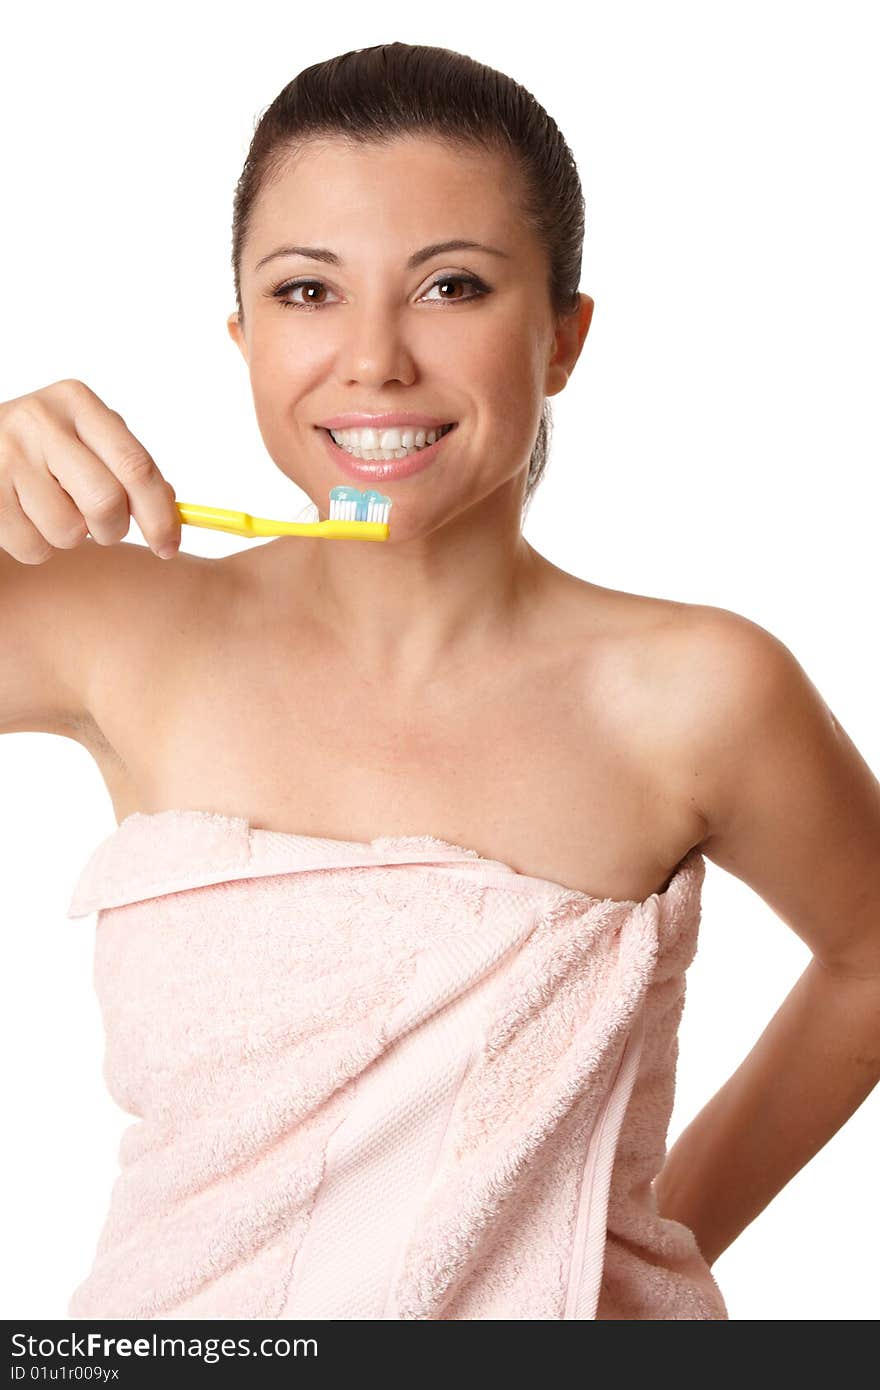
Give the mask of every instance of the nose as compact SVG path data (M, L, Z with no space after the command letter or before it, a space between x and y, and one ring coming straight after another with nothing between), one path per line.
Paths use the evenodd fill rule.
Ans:
M402 321L403 309L373 297L358 308L347 308L338 353L338 368L341 379L379 385L389 380L411 383L415 376L415 362Z

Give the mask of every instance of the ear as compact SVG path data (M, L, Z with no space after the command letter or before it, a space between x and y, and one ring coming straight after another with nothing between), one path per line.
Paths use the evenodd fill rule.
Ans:
M554 338L553 352L547 366L544 393L547 397L558 394L566 385L580 354L592 320L594 301L590 296L580 292L578 307L559 321Z
M248 361L247 346L243 330L239 321L238 311L234 311L227 319L227 328L230 336L239 348L246 362Z

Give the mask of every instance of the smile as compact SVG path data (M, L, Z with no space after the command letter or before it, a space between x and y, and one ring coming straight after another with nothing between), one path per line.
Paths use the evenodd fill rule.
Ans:
M422 427L390 427L382 429L364 428L337 429L329 431L335 443L356 458L387 461L393 458L401 458L430 446L439 438L453 428L454 422L442 426L438 429L426 429Z
M392 481L405 478L422 471L436 461L442 453L444 441L458 425L456 421L437 430L427 431L423 429L349 430L332 431L319 427L338 467L351 478L379 481ZM394 437L407 440L398 447L384 448L376 447L380 438L390 444ZM371 446L373 440L376 446L363 448L364 444ZM354 440L346 446L345 440Z

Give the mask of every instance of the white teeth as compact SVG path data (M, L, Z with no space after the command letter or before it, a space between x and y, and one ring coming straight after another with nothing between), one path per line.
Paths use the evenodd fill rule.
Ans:
M355 457L370 460L387 460L403 458L433 444L452 428L452 424L436 429L391 428L380 431L370 429L330 430L330 434L339 447Z

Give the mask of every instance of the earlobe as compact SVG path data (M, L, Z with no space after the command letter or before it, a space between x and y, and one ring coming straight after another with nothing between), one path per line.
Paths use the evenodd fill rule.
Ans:
M595 304L593 299L588 295L581 293L580 297L581 303L579 314L580 335L582 344L589 330L591 323Z
M590 296L580 293L579 298L579 307L563 319L555 337L555 349L548 365L544 395L551 396L557 394L565 387L580 355L592 318L594 302Z
M237 311L229 315L227 321L227 330L229 335L238 347L247 362L247 355L246 344L239 320Z

